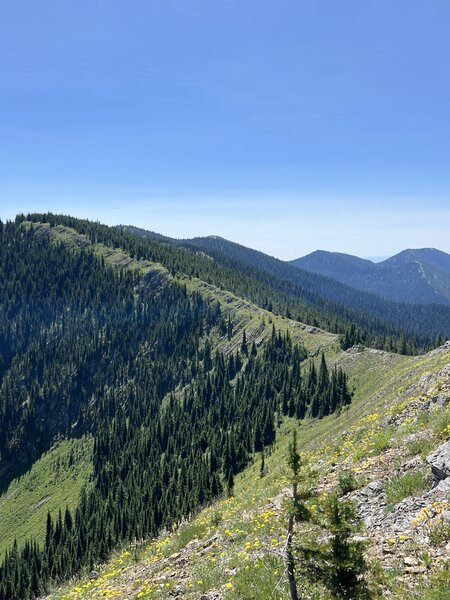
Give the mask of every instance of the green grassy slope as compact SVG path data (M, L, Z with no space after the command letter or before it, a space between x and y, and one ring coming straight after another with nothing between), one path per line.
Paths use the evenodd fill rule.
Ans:
M57 517L59 508L64 509L66 505L73 509L77 504L82 486L88 480L91 469L92 439L85 437L80 439L62 440L56 444L34 464L30 471L12 482L7 489L0 497L0 521L1 525L0 546L1 555L12 544L15 537L20 547L27 538L34 537L41 542L45 537L45 526L47 511L50 511L53 517Z

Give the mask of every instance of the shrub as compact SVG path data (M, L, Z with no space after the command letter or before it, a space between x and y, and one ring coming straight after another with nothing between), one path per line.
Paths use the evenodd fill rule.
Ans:
M391 435L390 431L386 431L382 430L375 435L372 440L372 454L376 456L380 454L391 447Z
M360 487L360 483L351 470L345 470L340 473L338 480L338 490L341 495L344 495L359 488Z
M355 599L359 598L367 600L371 595L367 586L366 576L368 568L364 555L365 544L361 541L355 541L354 536L358 529L355 506L351 501L340 501L335 494L324 502L324 514L326 526L332 537L328 543L328 549L323 552L322 581L331 594L332 598L339 599Z
M224 592L224 599L229 600L254 600L256 597L259 600L282 600L288 597L288 592L286 582L283 577L284 566L281 558L267 555L260 558L256 561L239 570L233 578L231 587Z

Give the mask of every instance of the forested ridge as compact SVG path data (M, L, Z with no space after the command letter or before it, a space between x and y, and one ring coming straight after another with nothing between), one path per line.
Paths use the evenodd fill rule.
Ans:
M232 493L234 476L258 452L274 441L277 426L284 415L320 418L351 402L345 372L327 367L324 356L317 367L313 363L302 369L307 354L303 347L275 330L261 348L247 342L244 330L239 350L226 354L214 350L210 335L229 336L232 325L216 303L207 302L198 294L187 294L185 288L166 277L153 284L152 276L109 267L89 249L72 249L37 233L20 218L14 223L1 224L0 294L1 369L0 378L0 474L3 487L18 472L25 470L59 436L79 436L88 431L94 436L93 476L74 512L62 507L58 519L50 515L41 528L47 532L44 546L30 539L21 549L14 544L0 566L0 600L29 599L47 590L49 585L106 558L111 549L125 541L140 540L157 533L162 526L169 527L221 493ZM107 244L115 244L140 257L142 241L135 236L63 217L60 221ZM162 262L174 272L188 264L193 253L145 242L146 257Z
M369 293L358 291L326 277L300 270L293 266L258 252L219 238L199 238L192 240L175 240L133 227L131 233L124 227L111 228L100 224L65 216L49 214L33 214L25 217L31 221L71 227L94 242L100 242L108 246L121 248L136 259L146 259L159 262L171 272L199 278L222 289L226 289L264 308L300 321L341 335L344 349L358 343L405 354L418 354L439 345L446 337L450 337L450 307L439 305L401 304L388 301ZM16 220L26 220L23 215Z
M129 271L117 271L107 267L90 252L71 252L47 239L36 239L32 231L8 224L2 228L0 323L0 358L2 365L0 425L1 479L2 486L13 468L26 467L48 446L55 433L80 433L90 426L90 407L95 396L103 382L121 366L121 362L130 359L140 352L147 352L156 363L155 374L158 390L167 391L176 375L182 374L189 358L195 351L204 328L210 326L217 318L217 307L210 307L198 296L188 297L180 286L166 286L163 297L148 298L145 293L145 281ZM168 360L175 347L181 351L177 361ZM156 343L159 351L153 351Z
M260 252L215 236L185 240L176 240L135 227L122 227L127 231L148 239L192 250L198 253L206 253L215 261L217 273L222 267L241 274L241 281L230 281L228 288L266 308L333 332L343 334L343 349L357 343L405 354L417 354L441 343L444 338L450 336L450 307L439 304L418 304L393 302L368 292L355 289L329 277L304 270ZM244 287L243 282L247 277L253 281L253 285ZM212 276L215 284L219 281Z

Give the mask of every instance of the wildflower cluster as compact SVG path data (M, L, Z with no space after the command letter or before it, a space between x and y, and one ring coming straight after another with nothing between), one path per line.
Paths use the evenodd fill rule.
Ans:
M386 433L381 427L380 421L381 415L378 413L373 413L358 420L348 431L343 443L334 452L331 456L331 461L336 462L351 458L355 463L363 457L373 454L377 454L388 446L388 438Z
M431 527L443 521L443 514L444 510L448 510L450 507L450 502L446 501L437 501L433 503L433 504L422 509L419 513L410 523L414 526L420 526L425 524Z

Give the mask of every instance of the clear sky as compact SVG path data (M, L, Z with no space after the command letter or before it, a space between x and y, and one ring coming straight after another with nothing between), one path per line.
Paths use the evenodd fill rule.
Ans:
M0 218L7 219L19 212L51 210L99 220L109 224L130 223L176 237L217 234L283 258L293 258L319 248L367 256L390 255L406 247L434 246L450 252L450 2L446 0L130 0L16 1L0 3Z

